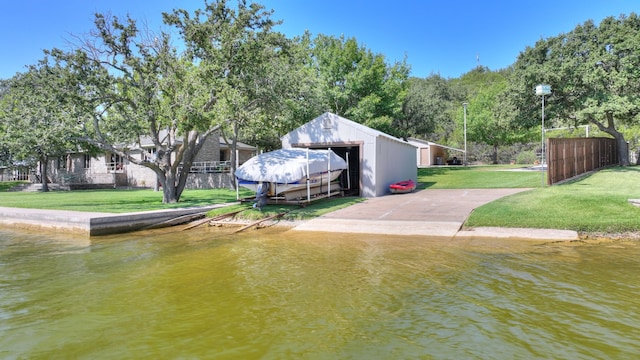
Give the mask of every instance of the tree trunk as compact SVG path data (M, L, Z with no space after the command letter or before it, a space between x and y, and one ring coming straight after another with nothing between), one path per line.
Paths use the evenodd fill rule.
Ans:
M49 190L47 177L48 169L48 160L47 156L42 156L40 159L41 177L42 191L44 192L48 192Z
M618 134L613 136L616 140L618 151L618 159L619 165L624 166L628 166L630 165L629 156L628 144L624 138L624 135L621 133L616 133Z
M185 187L189 172L193 162L198 153L209 136L217 131L219 127L207 130L203 135L194 130L189 131L181 147L177 153L173 164L168 162L162 167L166 169L163 175L158 174L161 179L163 190L163 203L174 203L178 202ZM178 164L182 164L182 171L178 174Z
M599 122L593 119L589 119L591 123L593 123L602 131L614 137L616 141L618 153L618 162L620 166L629 166L629 156L628 145L625 139L623 134L617 131L614 120L613 114L609 112L606 116L608 126L605 126Z
M492 156L493 164L498 164L498 147L495 143L493 146L493 151Z
M179 198L184 190L189 173L194 160L201 147L204 140L200 141L200 134L196 131L192 130L187 133L183 146L180 150L179 158L181 159L182 165L182 172L178 175L176 187L176 195L179 201Z
M163 194L163 203L167 204L178 203L179 199L177 192L176 179L175 173L172 171L168 171L161 179Z

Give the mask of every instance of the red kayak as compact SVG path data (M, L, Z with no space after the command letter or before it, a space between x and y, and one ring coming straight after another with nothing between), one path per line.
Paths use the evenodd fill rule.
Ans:
M416 187L416 183L412 180L404 180L406 181L402 181L394 183L389 186L391 193L405 193L412 192Z

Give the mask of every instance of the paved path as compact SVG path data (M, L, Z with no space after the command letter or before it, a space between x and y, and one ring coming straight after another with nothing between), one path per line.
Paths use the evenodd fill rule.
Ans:
M503 197L527 190L525 189L426 189L407 194L400 194L371 198L365 201L305 222L295 227L294 231L324 231L352 233L364 233L398 235L416 235L446 237L506 237L519 238L571 240L579 238L575 231L547 229L487 228L477 228L470 230L461 231L462 225L473 210L482 205Z
M217 207L224 206L229 204L222 204L204 207L169 209L119 214L77 211L34 209L10 208L0 207L0 224L21 228L45 228L90 235L102 235L129 232L160 224L181 217L188 217L195 214L202 213Z

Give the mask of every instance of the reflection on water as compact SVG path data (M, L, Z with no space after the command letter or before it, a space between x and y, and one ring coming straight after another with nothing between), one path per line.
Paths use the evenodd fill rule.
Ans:
M289 232L271 229L228 235L229 230L215 228L186 231L167 230L87 239L66 236L0 231L0 358L214 358L218 359L451 358L507 359L520 358L629 358L640 353L640 245L630 240L605 243L547 243L509 240L453 241L415 237L396 238L379 236Z

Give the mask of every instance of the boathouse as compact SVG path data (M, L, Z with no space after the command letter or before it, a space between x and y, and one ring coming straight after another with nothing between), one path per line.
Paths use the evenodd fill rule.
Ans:
M347 161L348 165L348 171L343 172L340 180L344 187L348 189L347 193L352 195L366 197L375 197L389 194L389 185L396 182L410 179L417 181L416 150L414 146L403 140L337 115L327 112L281 137L282 148L293 148L298 147L316 149L330 149Z

